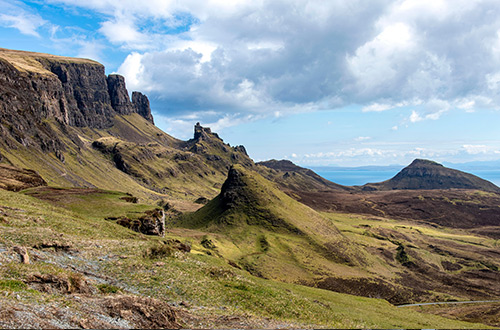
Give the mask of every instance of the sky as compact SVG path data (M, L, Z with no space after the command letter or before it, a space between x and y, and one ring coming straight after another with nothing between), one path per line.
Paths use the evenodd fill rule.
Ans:
M156 125L177 138L190 139L196 122L209 127L232 145L244 145L253 160L289 159L302 166L350 166L407 164L417 157L443 162L491 161L500 159L500 9L498 0L220 0L62 0L32 1L0 0L0 47L94 59L105 65L107 73L124 74L129 92L140 91L149 96Z

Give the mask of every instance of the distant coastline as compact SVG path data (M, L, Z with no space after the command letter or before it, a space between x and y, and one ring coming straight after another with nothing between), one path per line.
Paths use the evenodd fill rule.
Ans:
M351 167L329 166L320 166L308 167L319 175L328 180L338 184L351 186L354 185L362 185L369 183L381 182L390 179L398 173L405 166L401 165L392 165L388 166L371 166ZM488 164L471 163L457 164L445 163L447 166L473 174L483 179L490 181L500 187L500 167L488 162Z

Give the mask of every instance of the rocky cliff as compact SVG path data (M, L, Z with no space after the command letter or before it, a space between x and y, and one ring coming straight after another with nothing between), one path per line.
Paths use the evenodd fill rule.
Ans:
M58 137L45 120L55 119L59 124L77 127L84 127L101 129L113 127L113 117L118 114L128 114L137 113L153 123L148 98L138 92L130 102L123 77L116 75L106 77L103 65L90 60L62 57L45 54L0 49L0 135L2 143L9 148L16 148L18 143L24 146L37 146L46 151L57 151L63 147Z

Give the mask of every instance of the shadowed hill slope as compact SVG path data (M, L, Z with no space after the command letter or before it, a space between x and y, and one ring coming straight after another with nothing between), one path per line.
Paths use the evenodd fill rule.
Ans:
M383 190L406 189L411 189L415 190L420 189L450 189L454 188L459 189L472 189L500 193L500 188L488 181L480 178L474 175L457 170L448 168L438 163L429 160L415 159L411 164L403 169L395 176L389 180L378 183L370 183L363 186L362 190Z
M327 180L317 174L312 170L295 165L294 163L288 160L272 160L255 163L260 166L257 170L260 174L269 180L275 182L280 186L282 190L299 191L312 191L333 190L348 191L353 190L353 188L337 184Z

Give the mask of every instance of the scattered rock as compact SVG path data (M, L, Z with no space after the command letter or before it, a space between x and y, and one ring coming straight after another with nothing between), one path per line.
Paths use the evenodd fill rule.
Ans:
M60 150L56 150L55 153L56 157L63 163L65 163L65 159L64 155Z
M199 197L199 198L195 200L195 203L205 205L203 204L207 204L209 201L210 200L204 197Z
M124 296L115 296L105 298L104 303L111 317L124 319L132 323L138 328L158 328L177 329L181 327L177 320L176 311L165 302L156 299L150 298L122 295Z
M24 264L30 264L30 260L28 252L26 248L27 247L23 247L18 246L14 247L14 251L19 254L21 261Z
M148 211L142 216L137 219L131 219L127 217L122 217L118 218L114 217L109 217L105 219L115 221L120 225L140 233L148 235L154 235L164 237L165 235L165 214L163 209L156 209L154 210Z
M90 294L95 293L95 289L89 284L83 275L77 273L69 274L71 275L41 274L36 273L28 276L26 280L26 283L33 288L39 291L48 293L71 294L77 293L86 294Z

